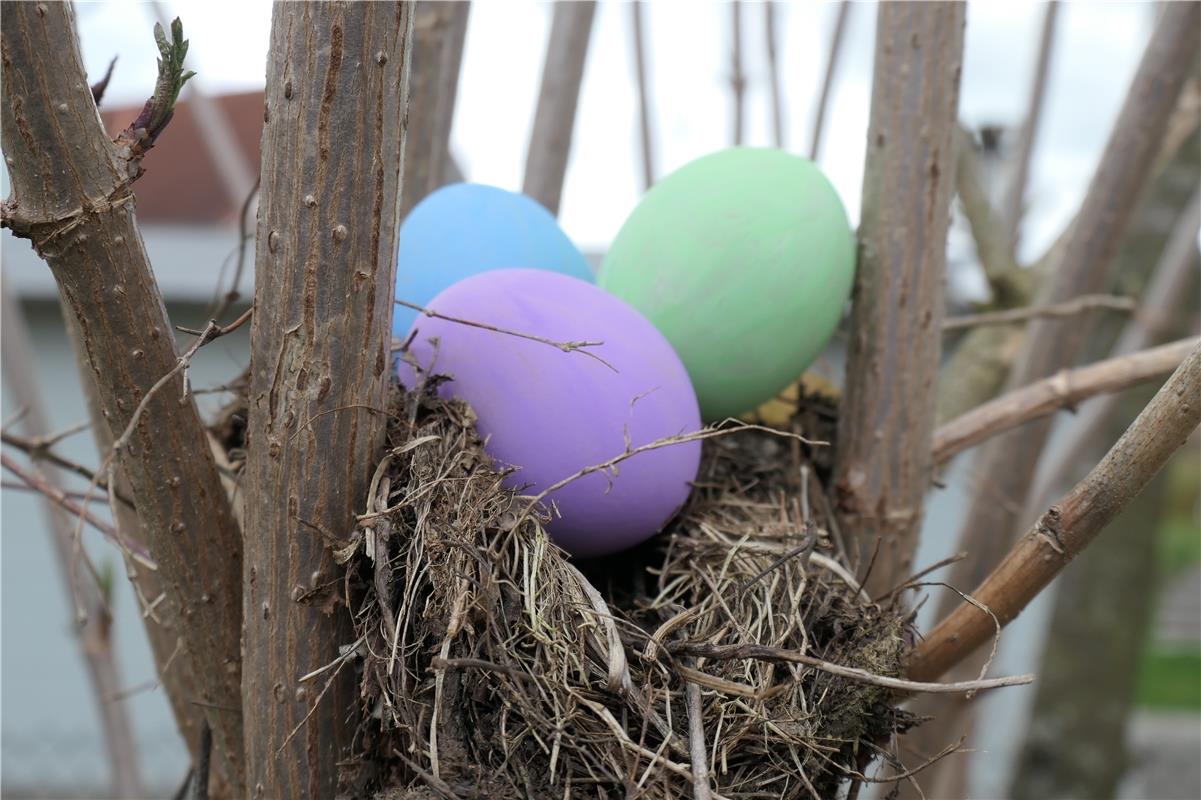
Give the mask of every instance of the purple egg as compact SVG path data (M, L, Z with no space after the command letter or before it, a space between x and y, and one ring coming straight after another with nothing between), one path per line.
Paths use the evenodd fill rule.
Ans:
M532 496L589 466L603 463L633 448L701 428L698 403L687 373L670 344L637 310L592 284L559 273L530 269L505 269L473 275L440 292L427 306L441 314L560 342L601 341L601 345L586 349L607 364L580 351L566 352L548 344L423 315L415 321L411 353L425 370L453 377L439 389L443 396L462 398L474 408L488 451L497 461L517 468L507 484ZM656 534L686 501L700 462L700 441L689 441L643 452L617 464L617 474L591 473L556 490L548 498L559 511L547 530L559 545L577 557L617 553ZM400 378L407 386L413 383L412 368L401 362Z

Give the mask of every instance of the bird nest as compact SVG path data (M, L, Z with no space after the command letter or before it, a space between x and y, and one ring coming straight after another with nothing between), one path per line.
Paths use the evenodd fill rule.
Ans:
M861 590L843 552L824 489L829 450L791 435L750 428L706 439L701 470L689 503L660 537L618 557L573 563L546 535L547 510L503 485L504 473L487 457L466 404L395 390L386 453L371 483L368 512L380 512L337 557L363 590L353 603L364 711L354 758L343 765L344 796L405 800L424 798L704 797L746 798L831 797L848 780L863 780L863 769L893 735L912 722L871 677L900 675L906 622L898 609L872 602ZM803 404L792 425L815 438L832 429L832 412L815 401Z

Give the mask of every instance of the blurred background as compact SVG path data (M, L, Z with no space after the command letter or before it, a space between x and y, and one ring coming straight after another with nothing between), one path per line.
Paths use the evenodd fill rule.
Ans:
M257 175L270 4L263 2L93 2L77 4L77 23L90 81L119 57L101 109L113 134L135 117L156 75L153 22L180 16L191 45L187 65L197 72L169 129L145 161L146 174L136 185L139 220L171 318L178 324L202 328L215 296L227 289L237 260L240 211ZM1182 449L1151 497L1115 526L1144 543L1139 555L1116 549L1110 559L1126 571L1106 572L1099 547L1086 576L1084 558L1064 578L1078 599L1095 592L1146 608L1142 618L1109 622L1139 626L1130 672L1113 690L1132 696L1106 731L1057 744L1110 769L1114 794L1129 798L1201 797L1201 545L1198 448ZM101 730L40 499L10 483L6 474L2 499L2 785L5 797L98 796L109 781ZM837 30L841 30L817 159L856 222L870 100L875 8L871 4L770 3L780 85L779 139L774 123L768 42L768 4L746 2L739 9L740 72L743 80L742 143L812 154L818 102ZM1018 260L1035 261L1069 222L1087 187L1153 23L1155 6L1147 3L1066 4L1056 12L1043 113L1033 149ZM631 4L603 0L596 6L560 213L561 226L595 263L645 189ZM471 4L450 149L465 179L520 190L553 4L508 0ZM694 158L735 143L733 4L658 0L641 6L646 68L651 172L659 178ZM974 2L969 4L960 119L975 134L979 169L987 192L998 202L1010 180L1019 131L1027 112L1046 5ZM14 377L6 345L2 414L6 424L22 410L13 380L40 388L49 430L60 431L88 418L50 272L27 245L3 232L4 316L23 316L31 339L33 379ZM110 701L128 705L145 785L154 796L171 796L189 766L166 701L154 684L153 664L120 557L89 529L83 543L108 579L114 613L113 634L124 690ZM979 701L981 726L969 770L973 797L1039 796L1039 772L1056 768L1039 739L1040 711L1053 712L1036 689L1009 689ZM1078 647L1069 635L1047 637L1050 623L1068 628L1089 615L1049 591L1006 632L994 673L1052 670L1053 646ZM970 460L960 459L931 498L919 564L933 563L951 552L972 486ZM1186 198L1197 185L1198 154L1195 134L1164 174L1177 176L1157 214L1153 202L1135 225L1147 259L1155 259ZM201 351L189 373L204 412L220 406L220 386L238 375L247 361L247 327ZM969 229L957 203L949 244L949 304L961 311L989 298ZM97 463L91 437L85 432L63 439L59 452L86 465ZM819 368L838 380L841 343L837 341ZM239 282L242 310L253 286L253 252ZM1184 324L1197 330L1195 275ZM1102 451L1119 433L1109 426ZM1126 287L1137 294L1138 275Z

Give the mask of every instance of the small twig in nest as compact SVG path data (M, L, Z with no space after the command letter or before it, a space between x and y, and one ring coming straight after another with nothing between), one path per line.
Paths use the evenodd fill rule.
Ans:
M752 644L730 645L713 645L697 642L668 643L665 648L670 651L705 657L715 660L740 659L753 659L803 664L851 680L909 693L961 693L1028 684L1035 680L1033 673L989 679L945 683L912 681L873 674L861 669L835 664L791 650Z
M589 340L561 342L531 334L498 327L488 324L445 315L427 308L397 298L394 303L418 312L426 316L458 324L546 344L564 352L579 352L600 362L614 372L619 372L614 366L588 349L603 345L603 341L593 341Z

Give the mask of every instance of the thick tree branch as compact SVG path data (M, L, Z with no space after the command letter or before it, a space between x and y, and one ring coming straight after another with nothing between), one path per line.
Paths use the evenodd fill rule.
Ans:
M972 595L1004 624L1014 619L1037 594L1059 574L1150 481L1201 422L1201 347L1195 348L1101 462L1058 503L1045 512ZM934 680L986 642L996 631L992 617L965 602L932 630L910 656L909 678L921 681Z
M954 134L964 30L964 6L954 3L897 4L879 6L872 104L846 387L841 399L835 485L844 531L856 531L861 563L867 563L879 547L879 556L868 583L870 593L889 590L910 568L921 519L922 499L930 478L929 440L934 424L934 384L940 355L946 237L954 170Z
M553 14L542 75L540 92L527 155L523 192L537 200L553 214L558 215L572 139L579 96L596 5L595 0L584 0L580 2L556 3L553 7Z
M470 7L470 2L448 2L421 0L416 4L411 65L409 108L404 159L403 193L400 212L402 221L416 205L428 195L450 181L450 138Z
M149 388L177 365L175 342L136 223L130 181L137 173L140 156L170 117L168 98L183 79L180 35L172 43L160 36L165 70L175 81L162 77L133 141L116 146L105 135L83 72L75 39L70 5L25 2L7 8L3 31L3 139L13 187L4 222L17 234L31 238L37 251L49 264L66 305L79 330L81 345L95 382L103 415L111 431L122 432ZM209 451L206 435L193 401L179 376L153 398L120 458L166 590L178 604L182 635L197 678L198 701L213 727L217 751L236 777L241 771L241 721L226 709L240 705L241 537Z
M833 28L831 33L828 54L811 130L809 156L811 160L817 161L820 155L827 111L834 78L840 57L848 20L853 4L847 0L840 0Z
M1005 394L938 428L933 437L933 458L936 464L942 464L964 450L1001 433L1065 407L1070 409L1080 402L1096 395L1112 393L1159 378L1174 371L1196 346L1199 339L1192 337L1169 344L1132 354L1112 358L1080 368L1062 371L1058 374Z
M274 6L267 80L251 365L245 494L246 539L244 620L246 664L242 691L249 781L254 796L266 798L327 798L335 795L339 762L349 755L358 703L354 678L349 669L318 691L301 678L340 658L338 646L351 643L351 619L326 537L343 537L355 524L355 508L365 497L384 433L386 392L390 378L390 326L400 194L413 3L278 3Z

